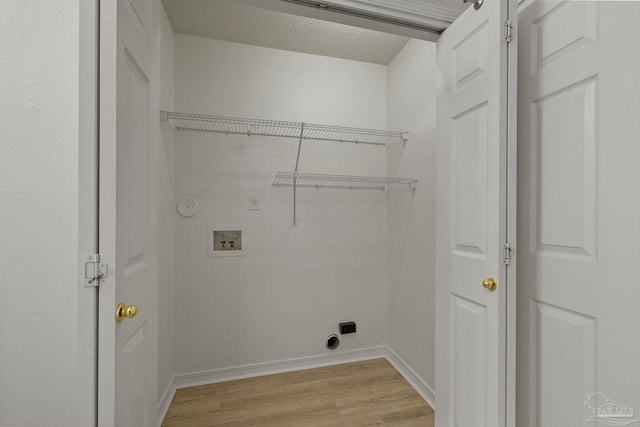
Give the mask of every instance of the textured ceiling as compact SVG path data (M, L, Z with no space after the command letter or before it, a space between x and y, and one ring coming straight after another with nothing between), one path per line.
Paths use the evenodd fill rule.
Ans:
M387 65L409 40L403 37L301 16L297 16L240 4L235 0L162 0L174 32L228 41L265 47L341 58ZM450 2L454 0L438 0Z

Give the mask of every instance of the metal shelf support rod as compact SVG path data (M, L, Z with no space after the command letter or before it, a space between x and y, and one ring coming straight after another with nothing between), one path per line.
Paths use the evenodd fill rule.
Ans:
M301 146L303 139L305 123L301 123L301 127L297 154L295 168L295 174L297 174L298 170L300 154L301 150ZM295 226L297 225L296 220L296 202L297 184L297 180L294 175L293 184L293 225Z

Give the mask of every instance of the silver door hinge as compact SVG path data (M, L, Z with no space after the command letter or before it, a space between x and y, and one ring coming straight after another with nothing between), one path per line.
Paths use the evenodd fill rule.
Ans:
M507 242L503 246L502 264L504 265L508 265L511 263L512 257L512 250Z
M99 254L83 255L84 267L84 287L98 287L107 277L107 265L101 258Z
M504 24L503 29L503 40L508 43L512 42L513 40L513 26L510 20L506 20Z

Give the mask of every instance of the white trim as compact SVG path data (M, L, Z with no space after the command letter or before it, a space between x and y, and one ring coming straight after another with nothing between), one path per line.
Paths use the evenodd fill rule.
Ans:
M462 13L455 10L427 3L422 0L393 0L392 2L387 0L333 0L333 2L361 9L376 10L381 8L396 14L408 15L412 15L417 18L442 20L451 23Z
M517 9L518 13L525 9L533 3L535 2L532 0L517 0Z
M393 366L431 407L431 408L435 408L435 391L401 358L391 348L387 347L386 350L386 358Z
M381 0L325 0L324 3L331 5L346 7L357 10L391 17L404 19L411 22L434 26L441 29L444 29L450 25L461 13L451 9L435 6L419 0L394 0L393 2Z
M77 229L78 290L77 301L73 301L77 306L77 358L76 419L79 425L91 425L94 421L98 399L97 390L97 376L98 350L96 344L97 325L96 321L97 307L96 299L97 293L95 288L85 286L85 264L81 256L86 253L96 253L98 224L97 203L98 198L97 187L98 162L97 117L99 109L97 72L99 65L98 58L97 39L99 35L97 23L98 4L96 0L79 2L79 21L80 26L78 76L79 92L78 101L79 109L77 113L79 118L78 135L79 139L77 161L78 168Z
M158 427L161 427L165 417L169 409L173 399L177 390L175 382L175 375L171 379L159 401L157 407L157 413Z
M184 374L174 375L174 382L177 389L185 388L233 380L301 370L367 360L385 357L385 346L380 346L355 350L312 356L269 362L252 364Z

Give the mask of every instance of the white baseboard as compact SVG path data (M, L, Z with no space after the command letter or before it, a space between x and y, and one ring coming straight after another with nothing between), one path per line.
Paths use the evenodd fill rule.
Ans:
M435 395L433 389L420 378L395 352L386 346L376 346L362 349L268 362L184 374L174 375L162 396L157 406L158 420L158 427L162 424L175 394L178 389L193 387L240 379L301 370L381 358L386 358L430 406L434 408Z
M175 375L171 379L159 401L157 407L157 413L158 427L161 427L162 424L171 404L177 389L175 383Z
M252 377L267 375L333 365L380 358L384 358L386 354L386 346L379 346L349 351L340 352L297 358L218 369L207 371L176 375L174 379L177 389L209 384Z
M386 346L386 358L394 367L409 383L430 406L435 409L435 391L412 369L390 348Z

